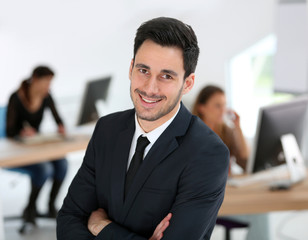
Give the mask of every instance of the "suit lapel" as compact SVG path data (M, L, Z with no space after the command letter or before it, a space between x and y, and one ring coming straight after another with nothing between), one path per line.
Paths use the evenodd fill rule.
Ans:
M124 186L128 159L131 143L135 131L134 114L133 117L129 119L127 128L120 133L117 137L117 141L115 145L114 150L112 162L111 175L111 199L113 215L116 221L118 221L121 219L118 219L121 213L123 205L124 197Z
M152 172L157 165L168 157L173 151L177 149L179 145L176 137L183 136L186 132L188 128L191 119L191 115L189 111L181 104L181 108L177 116L169 126L162 134L152 147L147 155L144 160L144 161L135 177L128 194L126 197L123 210L121 214L121 221L124 222L129 210L134 202L135 198L141 189L145 182Z

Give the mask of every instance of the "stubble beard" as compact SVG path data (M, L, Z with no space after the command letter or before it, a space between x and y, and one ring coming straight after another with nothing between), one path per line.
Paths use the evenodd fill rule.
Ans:
M163 117L171 112L176 106L181 98L181 93L183 89L184 85L185 84L183 84L176 97L173 102L172 102L165 108L161 108L157 113L152 116L147 115L148 110L144 110L145 113L142 113L142 111L138 109L137 104L133 97L132 90L131 88L130 91L130 95L135 108L136 113L138 118L142 120L149 121L155 121ZM145 92L140 91L139 89L135 89L134 92L135 93L140 94L144 96L147 96ZM163 98L163 100L168 99L164 96L149 96L147 97L156 98Z

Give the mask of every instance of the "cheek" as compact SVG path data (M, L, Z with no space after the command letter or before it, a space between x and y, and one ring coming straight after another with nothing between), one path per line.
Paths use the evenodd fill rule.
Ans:
M50 84L45 84L44 88L47 90L49 90L50 86Z
M214 118L220 118L221 116L221 110L217 107L216 106L212 106L210 113L213 117Z
M141 79L143 78L137 73L133 73L130 78L131 84L131 86L135 88L135 89L142 86L145 82L145 79Z
M219 117L221 117L223 114L223 110L221 108L217 108L216 112Z
M207 118L208 116L208 118L213 116L214 113L215 115L215 111L211 106L207 106L207 107L202 108L202 112Z
M135 93L136 88L137 89L142 90L142 87L138 84L139 83L135 81L131 81L131 84L130 89L132 94Z

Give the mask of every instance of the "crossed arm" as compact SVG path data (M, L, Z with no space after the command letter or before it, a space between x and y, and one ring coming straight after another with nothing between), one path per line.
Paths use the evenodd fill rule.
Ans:
M145 238L129 231L121 226L111 221L108 216L105 210L101 208L97 208L98 204L96 200L96 195L94 179L94 166L89 162L87 157L91 156L93 153L93 141L91 138L87 151L86 156L82 165L74 179L70 187L68 194L65 199L62 209L59 212L57 219L57 240L79 240L102 239L102 236L98 236L102 231L105 228L112 223L112 228L116 227L121 229L124 235L129 234L126 239L147 240ZM171 212L158 224L150 240L159 240L161 239L166 228L169 226L171 217ZM117 236L105 239L119 239Z
M181 239L187 239L196 240L202 237L209 239L216 220L217 213L223 200L225 184L228 170L228 160L229 152L221 145L216 145L211 153L204 152L207 160L204 162L204 155L192 162L184 171L179 182L178 192L175 201L170 210L171 214L167 215L156 228L150 240L158 240L162 238L170 240ZM104 209L99 209L96 193L94 163L90 161L87 157L93 155L93 140L91 140L82 166L71 185L63 206L58 215L57 234L58 240L71 240L106 239L145 240L148 239L133 232L116 222L110 220Z
M111 220L109 219L107 214L104 209L100 208L99 209L91 213L91 214L88 221L88 228L92 235L97 236L107 225L111 223ZM170 212L157 226L150 240L159 240L163 237L163 233L166 229L169 226L172 215Z

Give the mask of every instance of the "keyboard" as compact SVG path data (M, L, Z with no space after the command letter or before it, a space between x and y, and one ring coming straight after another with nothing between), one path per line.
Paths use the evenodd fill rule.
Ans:
M289 176L287 165L281 165L277 167L276 167L243 177L237 177L228 179L227 183L229 186L238 187L246 186L258 183L267 183L269 184L273 182L282 181L290 181Z

